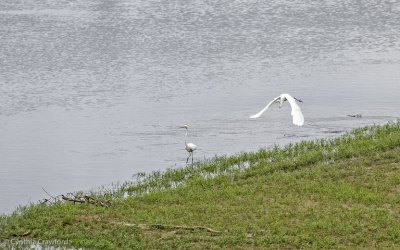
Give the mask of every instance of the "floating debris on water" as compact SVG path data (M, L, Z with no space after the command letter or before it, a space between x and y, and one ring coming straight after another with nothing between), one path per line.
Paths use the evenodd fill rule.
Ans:
M346 115L349 117L358 118L362 118L362 114L356 114L352 115Z

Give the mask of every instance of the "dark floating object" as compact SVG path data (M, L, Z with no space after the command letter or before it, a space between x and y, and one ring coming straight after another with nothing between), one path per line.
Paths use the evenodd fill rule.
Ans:
M357 114L353 115L346 115L349 117L358 118L362 118L362 114Z
M293 134L286 134L285 132L284 137L294 137L297 135Z
M333 130L331 131L326 131L323 133L332 134L337 134L345 132L341 130Z

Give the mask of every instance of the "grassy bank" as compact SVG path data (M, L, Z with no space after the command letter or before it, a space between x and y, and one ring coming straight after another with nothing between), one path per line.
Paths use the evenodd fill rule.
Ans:
M111 208L88 204L73 204L59 201L54 204L33 205L20 210L14 214L0 219L0 241L24 239L44 240L49 239L68 240L69 246L93 249L199 248L244 248L248 249L281 248L334 248L375 247L400 248L400 122L383 126L375 126L357 129L351 133L335 139L302 142L281 148L277 147L252 153L243 153L235 156L217 158L182 169L138 175L135 183L126 183L116 190L96 195L100 199L111 199ZM131 196L125 199L120 197L127 191Z

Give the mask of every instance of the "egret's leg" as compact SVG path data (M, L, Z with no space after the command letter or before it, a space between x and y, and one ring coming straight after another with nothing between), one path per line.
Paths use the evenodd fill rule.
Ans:
M193 164L193 156L194 152L191 152L192 156L192 166Z
M187 164L191 155L190 151L189 154L188 158L187 156L186 164Z

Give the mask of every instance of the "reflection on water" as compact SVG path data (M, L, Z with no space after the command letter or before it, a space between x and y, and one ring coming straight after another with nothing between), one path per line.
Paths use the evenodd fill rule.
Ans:
M186 153L183 149L183 132L176 127L183 122L191 124L190 139L200 146L195 156L198 160L218 154L231 154L245 150L255 150L261 147L319 137L334 136L358 126L395 120L399 116L400 42L400 4L396 1L361 0L331 1L259 1L253 0L188 2L183 0L159 1L96 0L92 1L15 1L8 0L0 2L0 151L1 157L0 180L0 212L8 212L17 204L35 201L44 196L41 186L54 193L85 189L114 181L129 179L134 172L155 170L184 165ZM306 124L300 128L292 126L289 107L268 110L260 120L251 121L246 118L264 106L266 102L284 91L301 98ZM351 119L347 114L363 114L361 119Z

